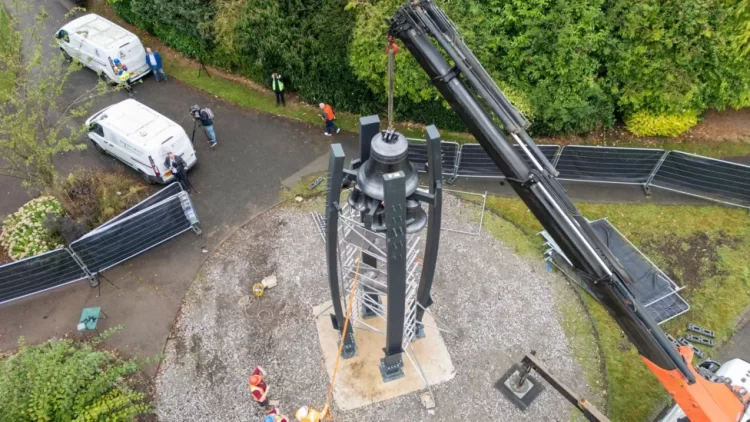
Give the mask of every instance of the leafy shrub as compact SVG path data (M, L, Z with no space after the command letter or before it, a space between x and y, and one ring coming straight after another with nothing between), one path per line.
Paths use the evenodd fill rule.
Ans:
M126 361L111 352L94 348L101 338L86 342L74 342L70 339L54 340L38 346L27 346L20 338L18 352L0 362L0 420L17 422L30 421L131 421L137 416L152 413L152 406L146 402L146 395L133 389L129 377L138 371L139 365L134 359Z
M74 219L71 216L66 214L67 215L49 215L45 220L44 225L50 233L58 234L63 239L65 244L68 245L82 237L87 231L88 222Z
M73 221L87 230L92 229L114 217L147 197L149 192L145 186L128 174L120 171L116 172L110 172L99 170L76 170L55 187L55 196L60 199L63 208ZM68 233L75 228L68 222L61 221L53 223L54 227L63 228L66 233L60 232L63 238L70 238L73 233Z
M638 112L633 115L625 119L626 127L629 131L637 136L659 136L676 137L683 133L698 123L698 117L696 112L687 112L682 114L652 115L647 112Z
M747 18L750 14L750 0L576 0L557 2L542 0L445 0L439 4L460 28L470 48L512 102L533 122L532 131L542 134L579 133L613 125L615 117L632 116L642 112L652 116L682 115L714 108L750 106L750 31ZM268 87L271 72L279 72L285 77L288 89L298 91L302 99L310 103L327 102L339 109L361 114L385 113L387 85L385 45L387 26L384 20L391 17L404 0L109 0L122 18L149 31L183 53L248 77ZM463 129L463 124L447 106L411 55L406 51L396 57L396 118L436 124L443 129Z
M26 203L15 213L7 217L3 222L3 230L0 236L0 242L13 260L18 260L62 247L62 239L47 229L45 225L45 221L49 215L63 215L64 211L61 204L51 196L42 196Z
M732 1L712 0L669 0L665 1L647 0L616 0L607 12L613 28L608 70L608 74L618 94L618 105L625 116L640 112L646 112L652 115L687 115L710 107L719 109L747 104L750 93L750 62L734 53L730 44L735 27L731 23Z

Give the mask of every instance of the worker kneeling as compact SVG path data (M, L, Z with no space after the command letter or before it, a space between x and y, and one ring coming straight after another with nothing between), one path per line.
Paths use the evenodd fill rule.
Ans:
M261 367L257 367L253 372L249 378L249 390L254 401L263 408L268 408L268 401L267 396L269 388L265 381L266 371Z
M303 405L296 413L295 418L300 422L319 422L323 420L329 414L329 410L328 406L324 407L322 413L316 410Z
M284 415L280 415L278 410L276 407L267 413L267 415L263 421L264 422L290 422L290 420L285 416Z

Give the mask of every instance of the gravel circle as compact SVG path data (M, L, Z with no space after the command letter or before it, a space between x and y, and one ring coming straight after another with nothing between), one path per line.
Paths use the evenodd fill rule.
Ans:
M311 308L331 299L327 287L323 241L307 209L275 208L238 231L204 266L188 291L156 379L156 402L160 421L262 421L262 413L251 400L247 388L247 376L257 364L269 371L270 399L279 400L282 411L292 417L296 408L305 405L321 408L325 400L329 381L324 365ZM582 393L589 390L573 357L554 308L554 283L564 283L560 277L546 272L541 260L532 262L519 257L485 231L476 236L443 231L431 311L440 325L456 334L442 334L457 372L454 379L433 387L437 407L432 415L420 404L420 392L346 412L335 412L336 421L456 421L460 420L529 421L567 421L575 410L548 386L525 413L517 409L493 385L525 353L534 350L557 376ZM444 200L443 227L469 231L477 229L477 207L447 194ZM259 301L251 295L251 285L274 273L279 283Z

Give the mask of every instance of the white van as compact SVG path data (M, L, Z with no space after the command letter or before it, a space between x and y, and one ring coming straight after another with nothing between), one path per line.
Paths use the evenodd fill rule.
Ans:
M68 60L74 59L115 83L120 83L119 78L115 72L114 60L119 59L121 63L126 65L132 81L138 80L150 72L146 59L145 49L137 36L129 31L106 19L95 14L88 14L72 21L63 26L56 34L57 42Z
M152 109L133 99L128 99L101 110L86 120L86 124L89 129L88 137L97 149L104 153L114 156L137 171L147 183L168 183L174 178L165 164L167 154L171 152L182 157L189 170L197 163L197 157L189 137L181 126Z

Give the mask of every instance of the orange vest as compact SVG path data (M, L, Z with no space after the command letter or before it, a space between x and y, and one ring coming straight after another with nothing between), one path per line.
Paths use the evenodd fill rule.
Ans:
M325 115L326 115L328 120L333 120L335 119L335 115L333 110L331 106L327 104L324 107L323 111Z

